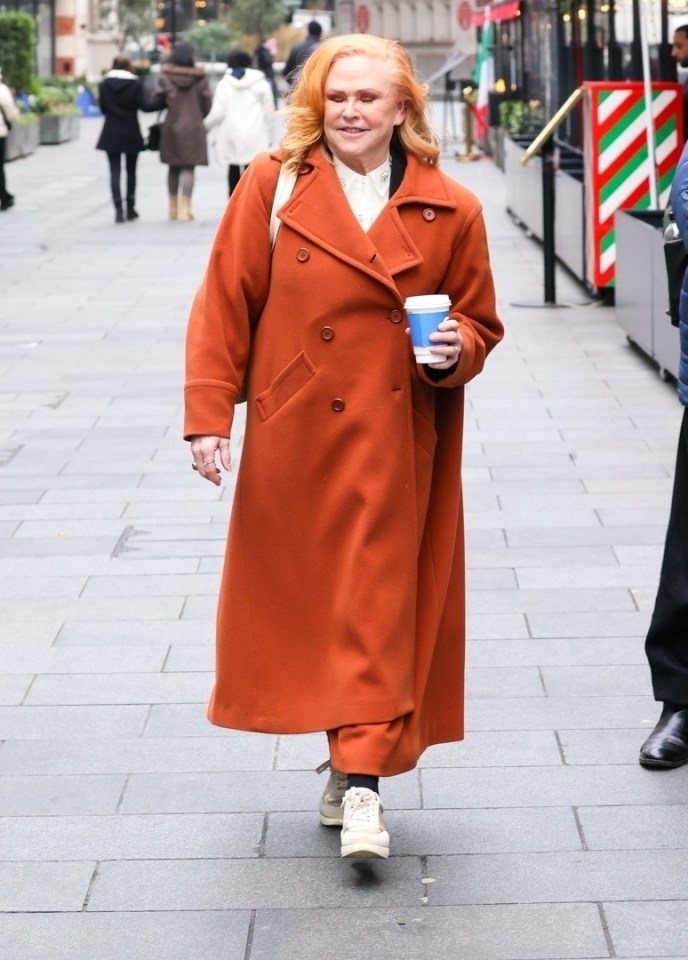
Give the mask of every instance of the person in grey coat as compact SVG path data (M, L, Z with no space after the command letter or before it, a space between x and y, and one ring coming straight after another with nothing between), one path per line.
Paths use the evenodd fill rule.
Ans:
M679 437L670 516L665 539L664 552L654 609L646 640L645 649L650 667L655 700L662 703L661 715L653 731L640 748L639 763L646 768L666 769L679 767L688 762L688 270L683 277L679 303L679 328L680 354L678 374L678 397L684 408ZM670 202L680 235L688 246L688 144L686 144L678 164L671 189Z
M138 111L148 111L152 109L146 102L142 81L133 73L130 58L119 54L114 58L111 69L105 76L99 87L99 104L105 120L95 148L107 152L110 174L110 187L115 210L115 223L125 222L121 190L121 159L124 154L126 169L126 219L132 221L139 217L135 207L137 161L139 153L145 148L138 120Z
M185 41L174 45L169 61L162 68L160 77L153 92L152 104L159 109L167 108L161 131L160 160L168 166L169 219L187 221L193 219L191 207L195 167L208 165L208 153L206 135L203 120L211 108L212 98L205 70L195 66L193 46Z

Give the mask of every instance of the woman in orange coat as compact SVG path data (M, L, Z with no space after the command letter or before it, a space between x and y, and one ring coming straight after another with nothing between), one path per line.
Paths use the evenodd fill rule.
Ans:
M321 822L342 827L342 856L388 857L389 837L382 816L377 779L413 769L427 745L462 739L465 620L461 461L464 385L482 370L486 355L502 337L479 200L438 169L439 147L424 118L426 88L416 80L410 58L398 43L366 35L329 38L310 57L290 98L288 126L279 153L259 155L247 169L225 212L190 316L187 339L185 439L190 439L194 470L216 485L230 465L229 440L234 412L245 378L248 384L247 422L218 605L216 682L208 710L212 723L237 729L281 733L328 732L331 776L320 804ZM433 336L437 363L416 364L405 327L404 298L427 293L448 294L452 308ZM280 229L271 252L271 216L276 190Z

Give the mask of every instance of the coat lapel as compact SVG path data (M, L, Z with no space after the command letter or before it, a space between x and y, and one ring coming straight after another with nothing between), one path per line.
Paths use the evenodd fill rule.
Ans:
M400 187L367 233L360 228L338 181L333 167L318 147L309 154L307 171L300 175L290 199L278 212L282 222L311 242L320 246L331 254L380 281L398 293L394 277L423 263L423 258L402 217L404 209L416 206L421 217L424 211L440 207L455 210L456 202L447 192L442 179L436 175L436 169L409 155L405 176Z

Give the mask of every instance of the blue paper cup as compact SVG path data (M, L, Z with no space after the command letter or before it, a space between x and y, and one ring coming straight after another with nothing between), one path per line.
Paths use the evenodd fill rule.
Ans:
M433 345L430 339L430 334L437 331L440 324L448 317L451 306L451 302L449 296L442 294L431 294L408 297L404 305L409 323L412 344L416 363L435 363L443 361L442 355L430 352L429 348Z

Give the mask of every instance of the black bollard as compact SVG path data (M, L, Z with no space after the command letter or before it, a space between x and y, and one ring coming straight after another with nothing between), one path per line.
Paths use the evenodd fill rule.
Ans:
M543 145L541 153L542 161L543 237L544 271L544 298L545 304L556 304L555 279L556 262L555 239L555 175L556 171L555 150L553 138L549 137Z

